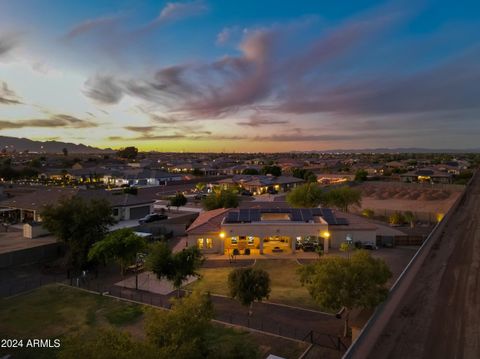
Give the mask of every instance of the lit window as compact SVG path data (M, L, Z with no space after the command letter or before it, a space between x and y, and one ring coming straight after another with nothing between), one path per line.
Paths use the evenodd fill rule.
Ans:
M252 236L248 236L248 245L254 245L254 237Z
M233 245L237 245L238 241L237 237L231 237L231 244Z
M207 249L211 249L213 246L213 242L212 238L206 238L206 247Z
M197 245L199 249L203 249L204 247L204 239L202 238L198 238L197 241Z

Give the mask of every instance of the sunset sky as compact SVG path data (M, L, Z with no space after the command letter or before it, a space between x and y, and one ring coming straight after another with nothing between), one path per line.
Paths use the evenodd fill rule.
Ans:
M89 1L45 0L0 0L0 135L45 140L49 139L114 148L134 145L143 150L178 151L278 151L371 148L384 147L478 148L480 135L480 8L478 1L279 1L225 1L201 0L174 2L139 0L93 0Z

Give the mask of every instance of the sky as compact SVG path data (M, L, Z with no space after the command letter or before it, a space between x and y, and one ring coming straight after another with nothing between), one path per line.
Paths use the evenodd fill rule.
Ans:
M480 3L476 1L409 0L397 1L255 0L230 1L198 0L173 2L146 0L22 0L18 1L0 0L0 136L24 137L37 140L55 140L114 148L136 146L142 150L174 151L273 152L343 149L409 147L463 149L480 148Z

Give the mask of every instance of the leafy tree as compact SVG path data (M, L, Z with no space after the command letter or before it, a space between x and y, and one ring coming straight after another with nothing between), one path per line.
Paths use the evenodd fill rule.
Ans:
M117 262L120 266L122 275L124 274L127 267L135 262L137 253L144 251L147 247L145 239L137 235L129 228L123 228L110 233L103 239L93 244L88 253L88 259L91 261L97 261L107 263L113 261Z
M209 195L202 199L202 205L205 210L211 210L219 208L234 208L238 207L239 199L236 191L223 189L218 191L215 191Z
M67 148L63 148L62 151L62 152L64 156L68 156L68 149Z
M252 315L253 304L255 300L261 301L265 298L268 298L271 291L269 273L262 269L248 268L238 268L229 273L228 280L228 285L231 297L236 299L243 305L249 307L249 315Z
M400 225L404 223L405 222L405 218L401 212L396 212L389 216L389 223L393 225Z
M138 154L138 150L137 148L133 146L129 146L121 149L118 152L117 150L117 155L118 157L131 160L136 158Z
M69 267L78 270L82 269L86 266L88 251L92 245L103 238L108 231L108 226L115 223L112 213L110 205L106 200L101 200L95 199L87 201L80 197L75 196L71 198L63 198L55 205L46 205L40 213L42 220L43 226L57 237L61 241L65 243L67 248L67 263Z
M244 175L258 175L260 174L258 170L254 168L247 168L242 171L243 176Z
M202 182L200 182L196 184L195 187L197 191L201 192L206 188L206 184Z
M171 206L177 207L177 211L178 211L180 206L184 206L187 202L187 198L181 193L179 191L176 195L170 198L169 202Z
M269 174L273 176L278 177L282 175L282 171L280 167L275 165L267 165L263 167L261 171L262 174L265 175Z
M292 170L292 175L295 177L303 179L307 182L317 182L317 177L312 171L305 169L301 168L297 168Z
M355 175L355 181L357 181L361 182L366 181L368 176L368 172L367 171L363 169L358 169Z
M404 219L404 220L410 224L411 228L414 228L415 226L416 217L412 211L407 211L403 213Z
M148 340L156 347L161 349L162 354L166 358L208 358L209 350L208 334L212 327L211 320L214 314L213 306L209 295L193 292L192 294L181 299L173 300L171 311L163 312L153 309L147 310L145 329Z
M373 218L375 214L374 210L368 208L364 208L366 209L363 209L361 213L364 217L369 218Z
M335 207L347 213L349 206L354 205L361 206L361 197L362 199L361 191L347 186L337 188L333 189L326 193L325 200L326 205Z
M194 291L192 294L181 299L173 299L172 310L168 311L161 311L151 308L146 311L146 323L145 328L148 343L158 349L158 358L191 359L229 359L233 358L240 359L252 359L259 358L258 348L244 335L240 336L232 330L213 325L211 321L214 314L212 303L209 294L202 294Z
M348 323L350 311L355 308L374 308L387 298L388 290L385 285L392 275L384 260L379 258L373 258L367 251L358 250L350 258L338 257L328 257L314 263L301 267L299 271L301 283L307 288L310 294L323 310L336 311L343 307L345 308L345 321L344 336L348 336Z
M170 280L180 295L180 289L184 281L191 276L199 276L197 271L200 267L204 259L202 254L196 246L186 248L179 252L174 254L165 242L158 242L152 246L151 251L146 260L146 267L154 273L155 273L158 279L166 278L169 282Z
M288 203L294 207L307 207L312 208L317 207L323 202L324 198L324 194L322 190L318 184L314 183L308 183L297 187L287 194L286 199Z

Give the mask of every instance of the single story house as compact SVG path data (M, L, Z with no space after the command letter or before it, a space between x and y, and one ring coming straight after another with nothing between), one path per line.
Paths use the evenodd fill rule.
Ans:
M291 176L281 176L277 177L269 175L236 175L231 178L223 179L216 182L226 188L239 187L249 191L255 194L261 194L273 189L279 192L286 192L300 184L306 182L302 179Z
M6 220L14 223L21 222L25 223L30 222L42 222L41 212L45 205L54 205L63 198L71 198L77 196L86 199L105 199L111 204L113 216L117 220L128 220L141 218L148 214L153 212L153 205L155 200L149 197L140 195L126 194L122 192L116 192L103 190L86 190L70 188L44 188L5 199L0 202L0 212L2 217Z
M419 169L415 171L408 172L400 175L401 181L411 183L411 182L428 183L435 183L448 184L453 183L453 175L450 173L441 172L433 169L423 168L425 169Z
M280 208L258 208L218 209L202 213L197 218L187 230L187 245L197 245L203 252L210 253L232 254L235 252L241 254L252 254L295 253L298 244L312 241L321 244L326 252L331 248L338 249L344 241L359 242L370 242L375 243L377 226L357 216L337 212L327 208Z

